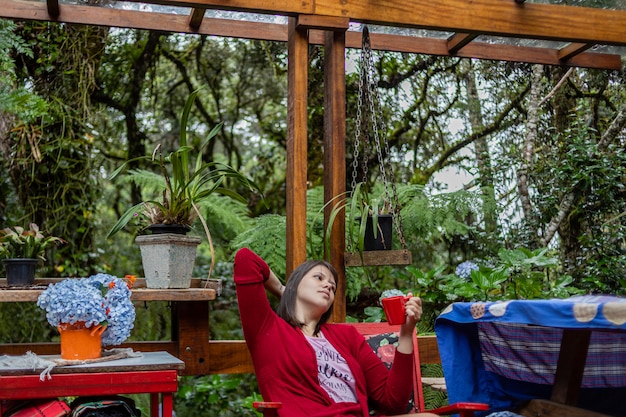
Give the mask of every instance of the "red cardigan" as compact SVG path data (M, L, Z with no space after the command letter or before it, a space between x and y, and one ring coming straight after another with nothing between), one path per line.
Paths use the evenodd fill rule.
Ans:
M249 249L243 248L235 255L234 276L243 331L252 358L261 395L265 401L280 401L283 405L279 412L280 417L357 417L368 416L368 399L374 403L377 410L390 414L400 414L405 412L412 389L412 355L396 352L390 372L372 350L363 337L354 327L344 324L324 324L321 329L324 335L346 360L355 378L358 403L335 403L318 383L317 363L314 351L300 329L293 327L277 315L271 307L263 284L269 277L270 270L266 262Z

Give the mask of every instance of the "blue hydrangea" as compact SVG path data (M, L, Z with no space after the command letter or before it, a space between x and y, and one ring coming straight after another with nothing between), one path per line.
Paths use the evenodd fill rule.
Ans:
M38 306L46 311L46 317L50 325L57 327L63 323L73 324L83 321L88 328L99 324L107 327L102 336L102 342L103 346L118 345L125 341L130 335L130 331L134 327L135 309L130 299L131 292L129 286L123 279L109 275L100 273L86 278L69 278L48 286L40 295L37 302Z
M379 298L379 302L382 303L382 299L386 298L400 295L402 296L406 295L400 290L396 289L387 289L389 290L384 290Z
M477 270L479 269L478 265L470 261L465 261L458 265L456 269L456 275L464 279L469 279L472 271Z

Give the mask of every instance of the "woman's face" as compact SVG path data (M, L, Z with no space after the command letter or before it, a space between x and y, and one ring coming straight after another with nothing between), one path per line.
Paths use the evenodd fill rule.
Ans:
M334 301L336 286L334 277L328 268L322 265L317 265L305 274L298 286L297 293L297 303L308 310L310 313L322 315L331 307Z

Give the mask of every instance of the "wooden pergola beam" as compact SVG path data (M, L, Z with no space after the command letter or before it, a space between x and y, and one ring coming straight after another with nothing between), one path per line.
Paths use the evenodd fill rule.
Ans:
M190 33L228 37L287 42L287 26L278 24L246 21L238 21L205 17L197 29L190 27L189 16L150 12L145 12L77 5L64 5L62 14L55 20L68 23L112 26L116 27L166 31L176 33ZM570 56L553 49L470 42L453 55L460 57L474 58L553 65L560 65L615 70L621 69L621 57L615 54L589 53L583 52ZM380 50L446 56L450 55L449 40L430 38L374 33L370 32L372 48ZM3 0L0 16L16 19L37 20L50 20L45 3L19 0ZM361 33L349 31L346 34L346 48L361 48ZM309 43L314 44L324 44L323 31L311 29L309 33Z
M194 31L198 30L201 24L204 17L205 11L205 9L198 8L194 8L191 12L188 19L188 24L190 28Z
M585 43L572 43L560 49L558 55L560 60L566 60L571 59L580 54L584 51L594 46L593 44Z
M453 35L449 38L447 42L448 46L448 52L453 55L455 55L464 47L475 39L479 35L476 33L458 33Z
M298 26L295 17L290 17L288 25L288 92L287 103L288 117L287 130L286 215L286 261L286 276L290 275L296 267L306 260L306 196L307 186L308 104L307 100L308 92L308 31L304 28Z
M309 14L349 18L351 21L398 27L408 27L452 32L477 33L496 36L616 45L626 45L626 11L561 5L527 3L519 4L513 1L493 0L448 0L442 1L420 0L386 0L383 8L378 0L363 0L350 2L339 0L304 0L297 2L289 0L154 0L150 3L183 7L196 7L286 15Z

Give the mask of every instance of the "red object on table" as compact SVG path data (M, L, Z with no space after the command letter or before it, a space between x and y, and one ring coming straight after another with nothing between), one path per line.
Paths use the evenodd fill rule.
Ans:
M151 394L151 415L159 417L159 403L162 402L162 417L172 417L173 407L173 395L178 389L178 371L184 367L184 363L176 358L164 352L145 352L141 358L129 358L115 361L94 363L89 365L55 367L50 379L40 379L39 373L33 374L32 369L23 371L0 368L0 400L17 400L71 396L102 396L120 394L134 394L147 393ZM0 417L3 412L0 404Z

